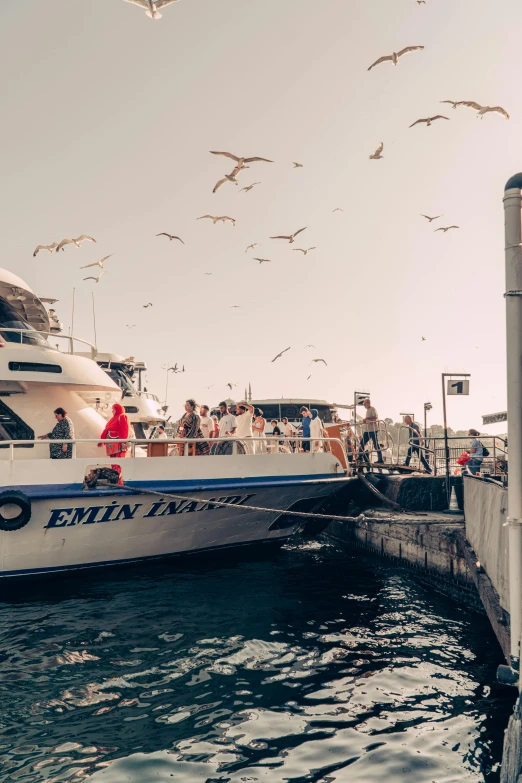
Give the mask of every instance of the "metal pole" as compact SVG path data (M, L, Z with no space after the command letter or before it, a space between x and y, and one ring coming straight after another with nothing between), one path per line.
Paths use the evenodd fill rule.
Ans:
M442 388L443 410L444 440L446 475L446 487L448 506L449 507L451 492L451 486L449 470L449 447L448 442L447 419L446 403L445 382L446 374L442 372Z
M509 451L508 511L509 537L509 604L511 635L511 666L519 672L522 623L522 438L522 257L521 249L522 235L521 211L522 205L522 174L517 174L506 183L504 201L505 223L506 321L507 373L508 427ZM519 693L522 687L519 677Z
M98 353L97 348L97 343L96 322L95 310L94 297L94 292L92 292L92 309L93 315L94 337L94 341L96 352L97 353Z
M71 338L70 345L70 353L74 353L73 343L74 339L74 325L75 303L75 289L73 286L72 301L72 306L71 325L71 329L70 334Z

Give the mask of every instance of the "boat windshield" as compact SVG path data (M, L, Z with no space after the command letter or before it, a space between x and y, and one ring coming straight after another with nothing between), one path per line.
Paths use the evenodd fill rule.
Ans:
M30 324L24 320L20 313L8 302L4 299L0 298L0 333L5 342L22 343L31 345L50 346L44 336L31 328ZM4 329L10 329L25 330L23 335L19 332L4 331Z
M124 391L128 391L132 393L132 395L136 395L136 390L129 377L125 372L120 369L112 367L109 368L105 367L105 371L118 386Z

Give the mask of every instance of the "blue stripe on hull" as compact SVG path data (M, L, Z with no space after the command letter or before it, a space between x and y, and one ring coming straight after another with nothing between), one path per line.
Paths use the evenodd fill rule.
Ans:
M225 479L209 479L185 481L147 481L127 482L138 491L142 489L163 493L172 493L223 490L236 490L253 487L259 487L309 485L319 483L341 483L349 481L349 477L326 474L313 475L307 474L290 477L280 476L256 477ZM89 490L83 490L83 485L79 483L69 484L8 485L1 487L2 491L9 490L15 490L25 493L28 498L36 500L58 499L78 496L93 497L112 495L131 495L136 494L131 491L114 486L101 489Z

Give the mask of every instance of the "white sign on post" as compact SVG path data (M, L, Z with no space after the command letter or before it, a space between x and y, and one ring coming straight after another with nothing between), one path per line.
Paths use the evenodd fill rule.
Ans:
M454 379L447 379L447 395L459 395L457 396L469 395L469 380L465 379L456 380Z

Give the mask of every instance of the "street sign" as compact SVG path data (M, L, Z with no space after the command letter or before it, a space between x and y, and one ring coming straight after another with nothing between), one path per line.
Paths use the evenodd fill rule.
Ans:
M447 395L455 395L460 396L469 395L469 380L465 379L453 379L449 378L447 381Z

